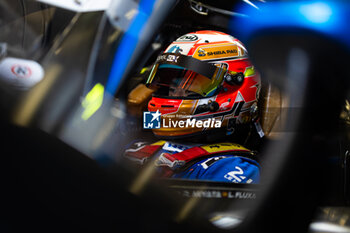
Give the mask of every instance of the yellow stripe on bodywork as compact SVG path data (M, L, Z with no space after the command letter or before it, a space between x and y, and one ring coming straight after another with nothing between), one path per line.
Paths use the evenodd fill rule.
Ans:
M229 142L227 143L220 143L212 144L204 146L201 146L201 148L205 150L209 153L214 153L228 151L236 150L243 151L241 150L249 151L251 151L250 150L238 144L234 143L229 143Z
M161 146L165 144L167 142L163 140L159 140L161 141L158 141L150 145L157 145Z

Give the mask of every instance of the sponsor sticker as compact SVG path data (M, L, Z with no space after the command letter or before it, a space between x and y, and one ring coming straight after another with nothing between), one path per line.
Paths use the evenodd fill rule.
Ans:
M188 34L184 35L180 37L175 41L179 42L191 42L196 41L198 40L198 36L193 34Z
M31 76L32 72L29 66L22 65L16 64L11 67L11 72L16 76L20 78L27 78Z
M195 58L202 60L206 60L217 59L228 58L236 56L239 56L238 47L237 45L231 45L233 44L230 45L210 46L199 46L193 56Z
M176 45L173 46L167 50L167 53L179 53L183 52L183 50L180 46Z
M221 151L230 150L237 150L241 151L244 150L249 151L248 149L240 145L235 143L231 143L227 142L228 143L220 143L212 144L204 146L202 146L203 149L210 153L221 152Z

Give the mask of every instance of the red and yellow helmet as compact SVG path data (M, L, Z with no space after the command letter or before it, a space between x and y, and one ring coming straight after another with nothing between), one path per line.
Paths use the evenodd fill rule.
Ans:
M230 35L220 32L206 30L185 34L169 45L165 51L157 59L148 78L146 85L156 90L148 104L149 111L153 112L160 111L162 127L152 130L157 137L173 139L199 135L216 128L224 129L227 135L232 133L236 125L251 122L256 109L261 83L259 75L248 58L247 50L239 40Z

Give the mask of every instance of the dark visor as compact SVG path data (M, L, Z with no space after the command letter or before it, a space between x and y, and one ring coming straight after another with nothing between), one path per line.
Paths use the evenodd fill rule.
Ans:
M167 53L158 57L149 77L146 84L157 89L156 95L167 97L167 96L180 97L208 97L213 95L217 89L218 86L221 85L226 69L214 65L206 62L203 62L197 59L179 54Z

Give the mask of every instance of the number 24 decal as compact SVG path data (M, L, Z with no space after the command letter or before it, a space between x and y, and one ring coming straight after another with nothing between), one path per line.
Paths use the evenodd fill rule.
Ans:
M240 167L236 166L235 169L237 170L233 171L232 171L226 174L224 177L225 178L233 182L240 182L246 178L245 176L239 176L238 178L238 175L243 175L244 173L242 169Z

